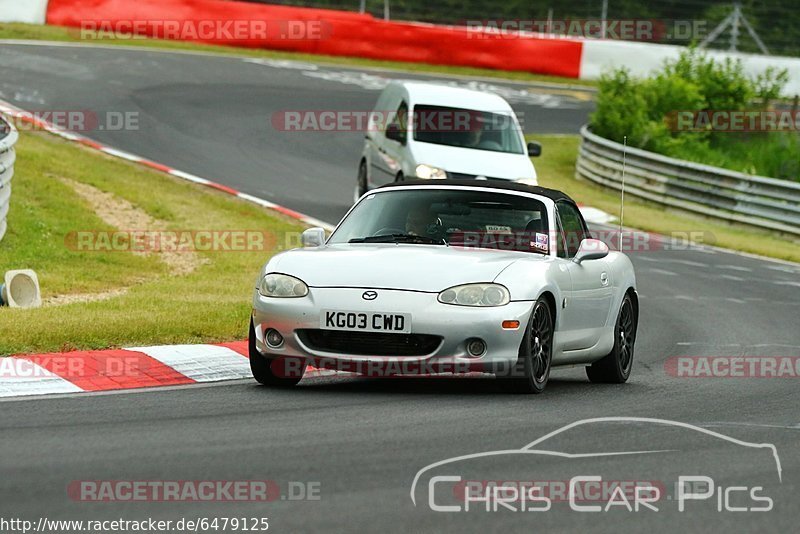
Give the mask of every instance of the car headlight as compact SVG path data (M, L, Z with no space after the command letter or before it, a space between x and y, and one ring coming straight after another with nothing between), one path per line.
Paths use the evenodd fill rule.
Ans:
M308 286L302 281L297 278L288 275L273 273L264 275L259 284L258 290L261 295L267 297L290 298L305 297L308 293Z
M436 167L431 166L426 164L421 164L416 166L415 172L417 177L423 179L446 179L447 175L445 171Z
M507 288L501 285L488 283L490 284L469 284L451 287L438 294L438 301L445 304L467 306L490 307L507 305L510 301L510 294Z
M535 178L519 178L514 181L518 183L531 186L538 186L538 180Z

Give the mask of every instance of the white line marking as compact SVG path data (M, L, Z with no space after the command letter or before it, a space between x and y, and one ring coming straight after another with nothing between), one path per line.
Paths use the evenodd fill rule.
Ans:
M739 282L743 282L745 280L742 278L737 276L726 274L722 274L724 275L720 275L720 277L725 279Z
M701 346L724 347L739 347L743 345L737 343L723 344L719 344L704 342L677 342L676 345L681 346Z
M690 260L666 259L664 261L696 267L703 268L707 268L711 266L706 263L692 261Z
M778 271L785 272L793 274L797 274L798 273L798 269L790 267L791 266L777 265L766 265L765 268Z
M670 276L677 276L677 274L671 271L664 270L662 269L652 268L648 270L653 273L665 275Z
M723 269L733 270L743 272L752 272L753 270L749 268L733 265L717 265L716 268Z

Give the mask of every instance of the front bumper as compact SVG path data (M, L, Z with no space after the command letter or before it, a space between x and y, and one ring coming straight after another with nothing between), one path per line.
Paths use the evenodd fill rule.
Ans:
M517 361L520 347L533 305L531 301L518 301L497 307L471 307L447 305L437 301L437 294L411 291L382 289L377 290L378 298L371 301L364 300L361 295L371 288L310 288L308 296L300 298L265 298L255 291L253 301L253 317L257 349L268 358L289 357L303 357L312 363L333 364L344 371L349 369L338 365L347 362L366 364L373 362L402 362L400 374L406 369L438 368L445 372L488 370L507 367ZM365 312L406 313L411 315L411 333L441 336L441 341L435 349L424 355L404 356L353 354L320 350L311 346L301 331L308 329L320 329L320 310L335 310ZM284 337L284 343L278 348L268 346L264 338L267 329L275 329ZM468 340L478 338L486 343L486 350L481 356L473 357L467 351ZM520 325L517 329L502 329L502 321L519 321Z

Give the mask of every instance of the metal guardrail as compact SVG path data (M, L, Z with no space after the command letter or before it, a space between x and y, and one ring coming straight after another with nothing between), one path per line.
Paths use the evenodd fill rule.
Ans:
M725 220L800 236L800 183L747 174L672 158L628 146L626 154L625 193L665 205ZM582 141L576 167L576 176L617 190L621 188L623 154L623 145L595 135L585 125L581 130Z
M0 115L0 241L4 237L7 227L7 223L6 219L9 208L11 193L11 180L13 176L14 168L16 157L14 146L18 139L18 133L14 126L8 123Z

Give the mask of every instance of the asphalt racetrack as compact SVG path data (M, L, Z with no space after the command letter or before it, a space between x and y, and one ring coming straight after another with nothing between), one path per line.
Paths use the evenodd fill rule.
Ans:
M544 396L509 395L493 378L377 379L331 377L307 379L292 391L268 390L250 381L146 391L14 400L1 402L0 516L30 519L267 518L274 532L615 531L796 532L800 521L800 401L797 378L685 378L669 373L671 357L800 356L800 267L713 250L677 248L632 254L642 301L633 377L623 386L590 385L582 369L555 370ZM49 109L139 112L139 131L92 131L85 134L95 140L222 183L335 224L350 204L363 133L320 132L290 133L273 128L273 113L296 109L369 110L389 73L294 63L253 62L235 58L98 48L1 44L0 49L0 97L26 110ZM468 480L547 481L553 489L577 476L599 475L606 481L657 481L664 490L656 510L614 506L607 511L577 512L555 493L547 511L488 510L475 503L465 512L432 511L431 501L464 507L456 482L431 482L433 473ZM84 502L67 490L73 482L90 480L199 481L273 480L280 491L273 502ZM522 114L526 131L576 133L593 106L582 92L511 83L447 79L458 84L489 84L503 93ZM571 454L521 454L512 452L573 422L617 416L661 419L684 423L685 427L642 421L588 421L542 442L535 448ZM685 500L682 512L672 483L679 476L709 476L715 485L707 499ZM488 451L513 451L422 471L412 492L417 472L438 461ZM766 506L752 496L770 496L771 511L730 511ZM776 455L769 449L744 444L774 444ZM640 453L601 456L610 452Z

